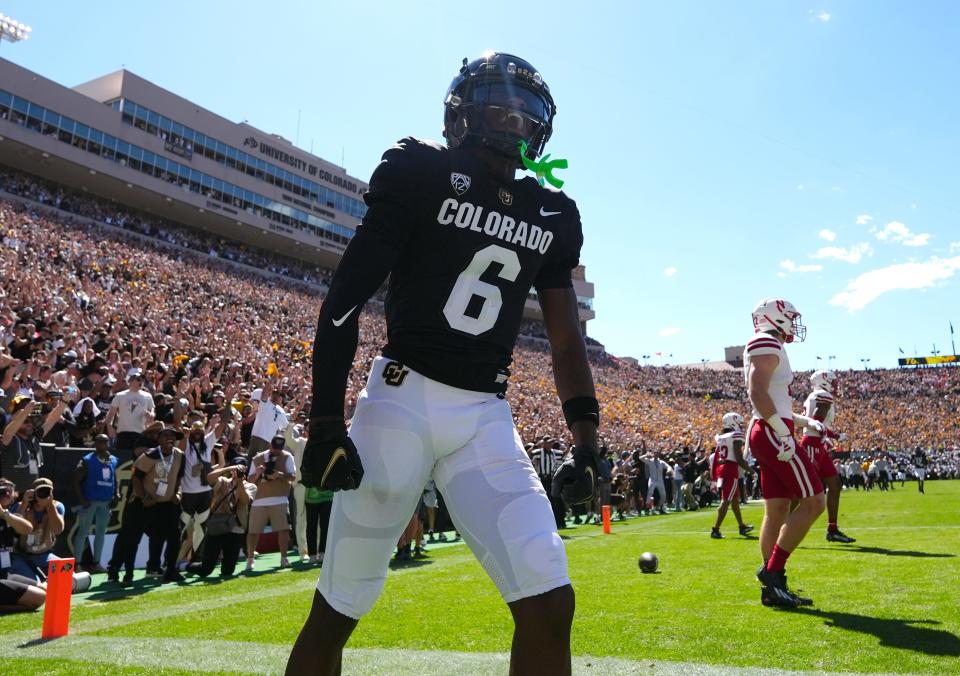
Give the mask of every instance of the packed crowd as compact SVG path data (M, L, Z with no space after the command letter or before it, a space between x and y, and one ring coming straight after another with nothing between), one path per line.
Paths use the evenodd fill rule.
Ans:
M43 459L37 441L91 448L98 444L133 454L141 467L140 488L124 496L97 494L106 504L138 495L154 509L175 493L161 438L176 450L187 488L221 498L230 509L252 509L261 498L286 508L286 493L301 491L294 505L322 504L327 496L305 496L283 452L294 456L309 406L311 350L320 295L330 272L275 257L155 219L9 171L1 171L0 188L60 210L0 198L0 398L3 451L1 469L21 499L3 506L21 509L29 492L30 511L56 519L55 497L41 503ZM740 372L631 365L599 351L591 354L608 454L608 490L624 513L643 511L655 456L665 479L656 505L692 508L713 499L703 465L722 414L732 409L747 413ZM895 453L920 446L931 450L931 477L956 477L960 442L960 369L933 369L850 371L840 373L836 427L847 433L846 451ZM550 437L562 452L565 429L541 326L527 321L515 357L508 394L521 436L532 445ZM380 303L373 302L361 314L359 347L348 385L347 416L351 415L370 365L384 341L385 327ZM113 558L113 575L125 563L149 520L130 517L132 531ZM160 573L160 547L179 522L167 516L165 533L151 533L151 571ZM151 413L133 425L118 402L130 403L132 389ZM254 551L233 522L225 532L232 551ZM195 516L211 504L193 505L187 528L198 541L203 537ZM275 529L287 522L275 508L255 523ZM808 388L808 374L800 373L794 384L798 411ZM235 261L285 275L266 284L263 276ZM53 527L31 540L42 543L60 534ZM99 506L86 523L93 529L104 510ZM296 538L304 557L320 553L306 549L303 535ZM322 509L312 508L314 525L322 519ZM105 458L85 471L104 471ZM180 572L168 566L163 574L175 579ZM124 231L149 236L157 246ZM190 452L200 439L206 451ZM263 496L265 477L274 482Z

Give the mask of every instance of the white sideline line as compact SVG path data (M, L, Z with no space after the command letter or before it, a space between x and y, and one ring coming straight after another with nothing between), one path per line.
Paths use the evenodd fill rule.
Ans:
M960 528L960 524L946 524L948 525L926 526L887 526L853 527L847 528L853 535L865 531L901 531L955 529ZM645 531L644 535L705 535L709 534L709 530L703 529L694 531L680 530ZM758 531L755 530L752 534L754 538L758 535ZM735 522L731 528L731 531L735 530Z
M25 646L7 637L0 638L0 654L33 659L51 658L122 667L163 668L202 672L227 671L237 673L282 674L290 651L289 645L186 639L152 639L137 636L134 651L130 642L114 637L70 636L61 639ZM510 656L505 653L476 653L373 648L344 650L343 674L388 675L403 673L474 676L507 674ZM750 667L742 668L732 666L588 656L573 656L573 671L576 675L589 673L608 676L654 673L681 676L718 676L729 674L740 676L777 676L814 673Z

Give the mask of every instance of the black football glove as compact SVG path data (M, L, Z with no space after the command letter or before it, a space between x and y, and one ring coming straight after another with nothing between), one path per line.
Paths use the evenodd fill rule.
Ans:
M309 433L301 464L301 483L307 487L315 487L332 491L358 489L364 473L360 458L353 442L348 437L343 420L333 421L310 420Z
M571 456L558 467L552 478L551 490L553 497L562 497L565 503L570 506L591 503L596 497L596 480L598 472L596 451L592 447L583 445L573 447Z

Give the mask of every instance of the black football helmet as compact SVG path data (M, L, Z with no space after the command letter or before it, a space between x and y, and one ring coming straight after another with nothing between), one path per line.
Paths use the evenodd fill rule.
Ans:
M521 165L519 149L520 140L528 143L527 157L533 161L541 154L552 133L552 122L556 112L556 106L547 85L538 71L528 62L512 55L501 53L489 53L471 62L464 58L462 67L449 86L444 103L445 109L443 135L451 148L468 146L473 143L481 144L502 156L515 159Z

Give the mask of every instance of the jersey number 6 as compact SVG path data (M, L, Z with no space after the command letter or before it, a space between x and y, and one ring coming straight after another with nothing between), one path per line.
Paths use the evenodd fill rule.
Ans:
M497 245L489 245L475 254L470 262L458 277L443 309L443 314L452 328L473 335L479 335L493 328L499 316L503 301L500 289L495 285L479 280L492 263L499 263L502 267L498 275L502 279L512 282L516 280L522 267L516 252ZM467 316L466 311L474 295L483 299L479 314L475 317Z

